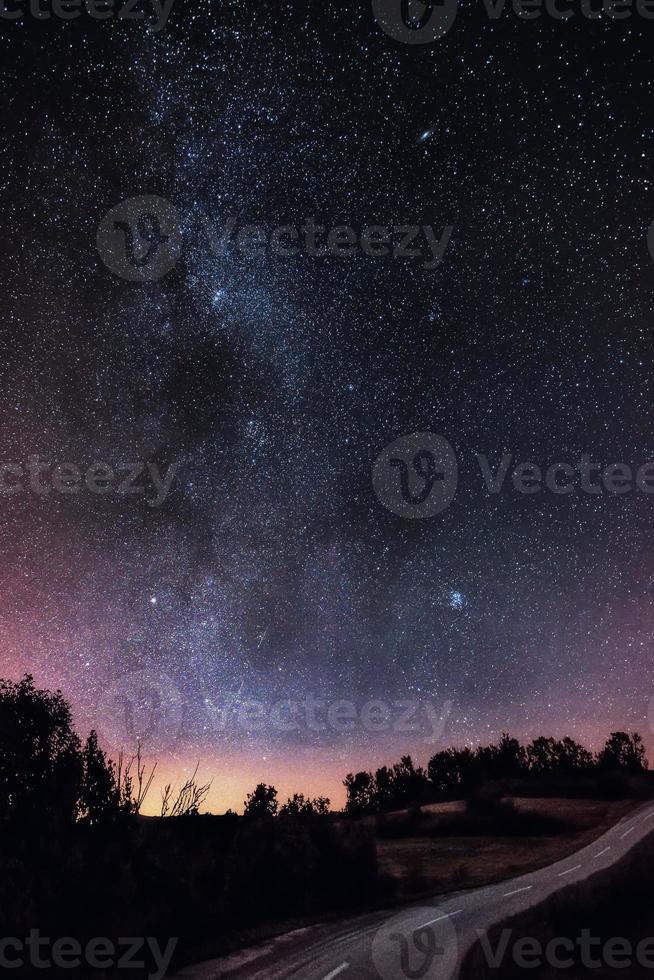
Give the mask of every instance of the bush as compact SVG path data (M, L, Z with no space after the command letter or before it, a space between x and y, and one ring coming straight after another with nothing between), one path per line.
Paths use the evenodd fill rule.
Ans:
M431 836L482 836L511 837L548 836L562 833L569 829L567 824L557 818L534 812L518 810L512 799L500 798L495 790L479 793L468 801L465 813L452 815L440 822L431 832Z

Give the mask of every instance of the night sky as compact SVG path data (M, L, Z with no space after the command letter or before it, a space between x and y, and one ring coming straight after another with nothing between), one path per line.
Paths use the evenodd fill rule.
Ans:
M475 455L484 454L495 472L504 454L542 466L581 458L638 467L653 459L654 265L646 240L654 214L654 20L518 20L511 10L492 22L479 3L466 2L446 36L426 45L400 43L379 27L369 2L177 2L163 31L141 22L0 20L3 79L0 187L1 370L0 461L27 469L30 456L44 463L46 494L28 489L0 495L0 646L4 676L27 672L71 698L80 730L95 726L112 752L138 732L164 776L179 779L200 760L202 777L214 777L210 808L236 807L259 780L343 802L341 780L349 770L393 762L409 750L421 764L442 744L488 742L506 729L521 737L569 733L593 746L615 727L640 730L652 748L648 717L654 647L654 495L643 493L517 493L509 474L501 494L487 492ZM208 226L301 227L311 217L321 226L427 226L452 233L437 269L421 234L422 257L257 253L211 247ZM421 520L392 512L374 491L373 466L387 445L415 432L447 439L459 463L458 491L450 506ZM163 278L132 282L112 271L97 244L98 230L113 207L144 194L164 199L179 217L178 260ZM233 723L244 702L302 702L309 696L327 703L412 702L447 717L440 741L430 744L428 723L414 731L372 730L356 720L351 731ZM70 463L84 472L99 461L122 473L148 463L173 481L159 506L147 469L139 493L60 492L46 478L54 466Z

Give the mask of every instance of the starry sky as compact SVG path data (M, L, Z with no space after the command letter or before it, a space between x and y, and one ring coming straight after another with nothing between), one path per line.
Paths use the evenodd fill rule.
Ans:
M447 35L428 45L403 45L379 28L369 2L177 2L164 29L154 34L144 22L72 20L0 22L4 131L0 139L1 462L126 466L143 461L175 475L162 506L150 507L147 494L24 492L0 496L0 654L4 676L32 672L40 685L60 688L71 699L80 729L96 726L112 750L145 730L162 778L180 779L201 760L201 775L213 779L210 809L236 808L259 780L343 802L342 779L348 771L395 761L406 751L423 763L443 744L488 741L508 729L519 736L570 733L593 746L615 726L641 730L649 746L654 614L653 496L534 493L487 493L475 457L483 453L495 470L504 453L543 465L588 453L600 463L653 461L654 270L646 239L654 214L654 22L643 20L518 21L510 11L494 22L468 0ZM416 258L297 254L210 249L206 225L300 226L311 216L323 226L418 225L453 229L441 265L430 271ZM373 489L372 466L387 445L416 431L448 439L460 464L458 492L448 509L422 521L387 510ZM170 201L180 218L182 247L174 269L157 281L128 282L108 268L96 246L98 228L111 208L142 194ZM307 698L362 706L370 701L428 703L447 720L436 746L421 731L317 730L219 721L220 709Z

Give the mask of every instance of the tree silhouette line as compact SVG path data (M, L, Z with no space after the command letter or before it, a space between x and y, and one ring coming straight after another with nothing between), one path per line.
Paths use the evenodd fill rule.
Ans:
M332 819L329 800L296 794L280 806L276 788L260 783L244 802L244 815L200 813L211 785L198 780L198 767L178 790L163 786L158 817L144 817L141 811L155 780L156 765L145 761L138 746L131 756L120 754L115 762L104 753L94 730L83 740L74 730L70 706L61 693L38 689L28 674L19 681L0 680L0 905L3 936L26 936L37 926L43 935L74 937L83 945L93 937L153 936L163 949L171 937L179 937L175 962L188 962L230 947L231 937L273 920L367 906L377 895L379 884L374 836L368 828ZM152 974L153 963L135 976Z
M543 781L549 778L624 775L638 775L647 771L648 765L642 736L619 731L610 734L603 748L596 755L571 738L538 737L525 746L505 732L497 745L480 746L475 749L450 747L433 755L425 768L415 765L410 755L403 756L398 764L378 768L375 772L363 771L348 774L344 780L347 796L345 812L351 815L382 812L440 799L467 797L485 783L504 780L520 780Z
M34 819L47 820L52 827L73 822L96 826L127 819L139 814L152 785L157 763L148 766L142 756L141 746L137 745L133 755L127 757L121 752L116 763L101 748L94 730L83 743L73 727L70 706L61 693L36 689L32 675L25 675L20 681L0 680L0 818L27 827ZM169 783L162 792L161 815L189 815L198 812L211 786L197 784L197 767L192 777L175 793Z
M130 757L121 752L116 763L100 747L96 730L92 730L83 743L73 728L70 706L61 693L36 689L32 675L25 675L20 681L0 680L0 818L25 825L36 815L54 826L63 822L77 822L94 827L128 819L139 815L152 786L157 764L147 765L139 743ZM260 783L244 802L244 817L251 820L279 815L300 818L329 814L330 800L324 797L312 799L296 793L280 808L275 787ZM197 815L211 788L211 782L202 784L197 781L199 763L190 778L177 790L168 782L161 791L160 816L170 818Z
M327 816L330 811L330 800L325 797L319 797L315 799L305 798L303 794L295 794L279 809L277 798L278 793L275 787L260 782L252 793L248 794L244 803L244 818L249 819L256 819L267 818L276 816L302 818L321 816Z
M170 784L163 787L158 818L146 818L139 814L155 780L156 764L146 763L139 748L113 762L104 752L94 731L82 740L74 730L70 706L61 693L37 689L30 675L18 681L0 680L0 902L3 936L23 936L37 926L45 936L73 936L83 943L93 936L157 936L162 949L171 936L181 937L175 956L186 962L229 948L230 937L276 920L328 914L393 900L396 884L378 866L377 841L383 821L355 819L362 814L417 807L429 800L467 796L490 781L530 780L539 786L561 775L580 781L602 774L641 777L647 765L641 737L615 731L596 757L571 739L536 739L525 747L505 734L498 745L438 751L423 770L406 755L396 765L346 776L347 802L344 815L330 812L330 800L296 793L281 805L276 787L260 782L245 799L243 817L229 811L220 817L201 813L211 784L198 781L198 767L176 792ZM502 806L483 818L486 828L519 834L525 830ZM629 795L630 787L618 786L618 792ZM438 833L462 831L453 826Z
M0 819L28 824L37 816L55 826L65 820L97 826L138 815L151 788L157 765L146 766L139 745L131 757L120 754L116 763L100 747L96 731L91 731L84 744L74 730L70 706L61 693L36 689L32 676L26 675L20 681L0 680ZM496 745L444 749L431 756L426 767L416 766L409 754L394 765L347 775L344 781L347 797L345 813L351 815L387 811L433 799L468 795L485 782L510 779L542 780L549 777L644 773L648 765L642 737L637 733L613 732L596 755L572 738L537 737L526 745L504 732ZM302 818L328 815L331 802L325 796L312 799L297 793L280 807L276 788L260 782L244 801L244 817L251 820L280 816ZM199 784L196 769L176 793L170 783L162 790L160 814L164 818L197 815L211 788L211 782Z

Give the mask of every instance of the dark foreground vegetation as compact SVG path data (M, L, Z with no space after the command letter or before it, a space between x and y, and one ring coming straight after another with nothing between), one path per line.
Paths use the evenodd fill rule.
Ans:
M26 938L33 929L48 937L72 937L83 946L97 937L152 937L163 950L176 938L173 965L224 952L279 924L370 907L395 900L391 878L378 870L378 839L424 831L421 804L438 799L469 797L463 813L439 823L438 835L554 834L560 829L555 818L521 813L504 799L505 783L522 781L545 796L547 787L569 779L589 795L600 790L618 796L647 795L649 782L640 736L614 733L597 759L570 741L538 740L525 749L506 735L498 747L438 753L422 771L408 757L392 768L347 777L348 802L345 814L329 813L329 800L295 796L279 807L275 788L260 783L244 802L244 816L199 814L209 788L192 777L180 790L163 789L160 818L144 818L139 813L155 776L137 752L132 758L107 759L93 732L84 743L73 730L70 708L60 693L39 691L29 676L18 682L0 681L0 926L2 937ZM155 965L145 954L144 968L131 970L130 976L155 975ZM409 806L395 825L384 824L384 813ZM14 976L43 975L43 970L28 966L11 970ZM87 964L60 974L93 975ZM114 975L108 965L96 975Z
M336 908L363 906L375 900L377 881L374 835L369 829L353 822L336 821L327 816L329 800L307 800L297 795L278 810L275 788L259 785L245 802L245 817L200 815L198 811L208 788L191 779L178 793L164 789L160 818L145 818L138 814L154 777L138 753L131 759L107 760L93 732L83 744L72 729L70 707L60 694L37 690L29 676L18 683L0 681L0 925L1 936L24 940L33 928L46 937L74 937L83 945L96 937L156 937L160 949L177 937L174 963L197 956L209 940L213 951L259 923L301 915L319 915ZM14 976L44 973L27 966L12 971ZM147 963L140 975L153 973L153 963Z

